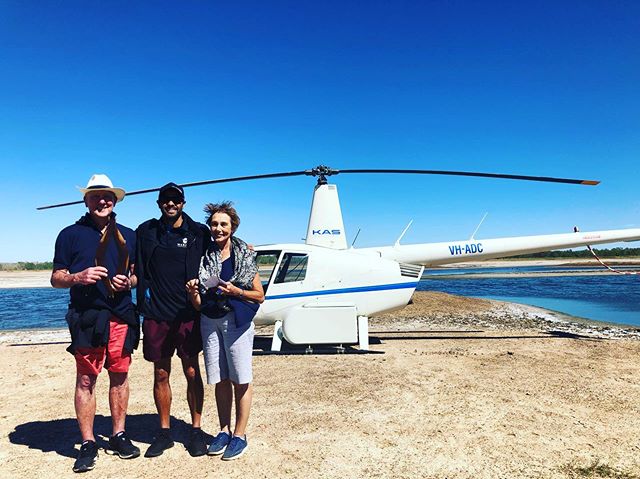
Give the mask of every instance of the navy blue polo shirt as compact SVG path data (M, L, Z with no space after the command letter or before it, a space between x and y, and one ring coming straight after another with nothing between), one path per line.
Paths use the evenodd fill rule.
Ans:
M145 294L147 302L146 307L146 317L150 317L158 321L172 322L176 321L185 322L194 320L197 314L192 306L185 288L186 282L192 278L187 278L186 265L186 258L189 239L194 237L189 232L184 221L180 227L174 228L159 221L159 244L154 250L149 263L149 275L152 279Z
M63 229L59 234L56 241L53 265L54 270L65 269L72 273L77 273L96 265L95 261L97 248L102 235L100 230L87 213L74 224ZM92 285L75 285L70 288L70 298L71 306L79 310L92 309L108 309L116 316L128 322L132 321L135 315L130 291L116 292L113 298L108 297L107 289L101 280ZM116 275L119 259L116 241L110 239L105 255L105 264L110 278ZM125 239L130 263L135 260L135 244L136 240L134 231L116 222L117 227Z

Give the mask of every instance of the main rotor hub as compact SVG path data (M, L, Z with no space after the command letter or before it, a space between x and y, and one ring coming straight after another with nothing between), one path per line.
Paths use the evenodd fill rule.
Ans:
M310 176L318 177L317 184L322 185L327 184L327 176L337 175L339 172L339 170L330 168L330 167L324 165L320 165L312 169L305 171L305 175Z

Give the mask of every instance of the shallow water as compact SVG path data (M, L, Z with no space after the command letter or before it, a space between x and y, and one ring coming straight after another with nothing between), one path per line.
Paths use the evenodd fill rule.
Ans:
M480 273L575 271L585 272L585 267L527 267L458 269L450 268L426 271L418 286L418 290L440 291L460 295L528 304L562 312L570 315L594 320L640 326L640 276L620 275L522 277L518 275L505 278L479 278L473 276ZM23 289L0 289L0 330L15 329L56 328L67 327L64 318L68 301L68 291L50 288L27 288ZM438 278L443 274L457 276L454 278Z
M502 273L505 268L480 268L482 269L446 270L447 275L460 273L460 277L453 279L439 279L438 276L443 274L441 269L434 273L427 271L417 289L421 290L440 291L460 295L528 304L562 312L570 315L599 321L612 322L640 326L640 276L636 275L551 276L529 277L475 278L474 273ZM537 266L525 268L510 268L518 272L541 271ZM557 271L559 268L546 268L542 267L542 271ZM584 271L584 268L568 268L569 271Z
M0 329L26 329L67 327L64 319L69 299L69 291L51 288L25 288L23 289L0 289Z

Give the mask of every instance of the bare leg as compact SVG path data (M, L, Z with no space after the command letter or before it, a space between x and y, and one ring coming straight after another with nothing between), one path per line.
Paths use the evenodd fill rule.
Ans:
M201 420L204 397L204 388L198 361L197 355L195 358L188 358L182 359L183 370L187 381L187 399L191 413L192 425L195 429L201 427Z
M154 384L153 389L154 399L159 417L161 428L170 428L170 411L172 399L172 394L169 380L171 371L171 358L167 359L164 359L154 362Z
M220 426L220 431L230 432L230 424L233 396L232 383L229 379L221 381L215 385L215 394Z
M112 420L112 435L125 430L125 425L129 396L129 392L128 373L109 372L110 383L109 392L109 401Z
M95 441L93 430L94 421L96 410L96 404L95 387L97 376L77 373L74 401L75 409L81 435L83 442L87 440Z
M244 436L245 434L250 412L252 401L253 389L251 383L245 384L233 384L235 396L236 412L236 421L234 433L234 436Z

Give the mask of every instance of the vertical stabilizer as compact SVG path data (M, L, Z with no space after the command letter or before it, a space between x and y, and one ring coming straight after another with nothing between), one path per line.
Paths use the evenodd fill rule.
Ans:
M337 186L332 184L318 184L314 190L306 238L306 244L325 247L335 249L348 249L337 189Z

